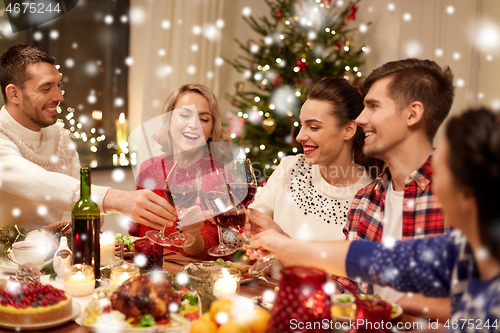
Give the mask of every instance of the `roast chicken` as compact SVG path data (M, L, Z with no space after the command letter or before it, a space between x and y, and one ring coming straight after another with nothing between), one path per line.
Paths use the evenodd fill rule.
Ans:
M167 319L169 314L168 307L173 302L178 302L178 298L175 293L169 281L159 276L140 276L131 278L123 283L111 296L111 304L112 308L121 312L125 315L127 319L134 318L133 324L137 324L145 314L151 314L156 320Z

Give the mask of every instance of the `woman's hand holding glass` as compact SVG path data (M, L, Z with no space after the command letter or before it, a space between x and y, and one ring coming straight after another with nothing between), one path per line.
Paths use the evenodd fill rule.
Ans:
M256 210L248 207L246 214L247 219L246 220L244 228L244 232L245 236L249 238L253 235L260 233L266 230L274 230L281 234L286 235L286 234L281 228L271 217Z
M268 229L254 235L245 243L244 248L246 249L246 253L252 260L259 259L259 257L266 257L273 256L279 259L281 254L281 249L286 248L287 244L287 241L291 240L286 234L281 233L274 229Z

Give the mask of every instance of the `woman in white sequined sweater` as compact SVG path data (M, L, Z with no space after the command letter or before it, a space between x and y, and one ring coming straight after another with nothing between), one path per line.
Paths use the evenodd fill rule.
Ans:
M346 236L342 232L352 200L357 192L372 180L368 172L375 176L379 173L374 160L367 160L362 151L364 134L354 121L363 108L363 100L357 90L346 79L333 77L321 80L310 88L307 99L301 109L300 117L301 127L296 139L303 147L304 154L285 157L268 180L266 185L257 192L255 201L249 206L269 216L291 237L306 240L345 240Z
M302 107L300 115L301 128L296 139L302 145L304 154L285 157L268 180L266 185L257 193L255 201L249 206L272 218L291 238L323 241L346 240L343 230L346 223L350 206L355 194L372 180L369 173L374 177L381 171L381 163L373 159L369 159L363 154L364 134L354 121L363 109L363 100L357 89L344 79L331 77L319 81L310 88L306 101ZM275 265L272 275L278 277L277 271L280 267Z

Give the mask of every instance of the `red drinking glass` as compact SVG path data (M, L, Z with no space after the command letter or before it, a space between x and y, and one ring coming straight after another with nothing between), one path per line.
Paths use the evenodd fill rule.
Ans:
M144 239L139 239L134 242L134 248L135 256L134 261L137 266L142 269L154 270L155 269L161 270L163 267L163 247L150 240L146 238Z
M331 301L330 296L324 292L323 287L326 282L326 276L324 272L318 269L303 267L287 267L282 272L282 278L280 282L279 289L271 315L268 332L276 333L297 332L331 332L331 314L330 309ZM297 327L296 323L303 323L303 329ZM315 327L306 327L305 323L310 323Z
M392 305L386 301L373 299L359 299L356 295L356 299L355 303L357 308L357 323L361 323L363 324L356 328L358 333L365 332L388 333L391 331L387 327L386 323L390 322L390 320Z

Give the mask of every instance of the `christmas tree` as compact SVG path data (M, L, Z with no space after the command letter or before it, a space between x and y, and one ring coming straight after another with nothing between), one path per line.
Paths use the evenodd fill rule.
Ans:
M355 48L351 40L357 28L348 23L356 20L357 4L360 0L352 1L345 4L341 1L332 4L330 0L265 0L271 11L272 19L265 16L257 19L251 16L242 17L259 36L259 40L250 40L246 43L236 40L240 47L246 53L245 57L233 60L226 59L237 71L244 74L249 87L248 92L244 82L237 82L235 95L227 96L233 105L238 108L234 115L228 116L228 128L235 143L245 148L247 155L252 161L260 182L265 180L284 156L299 152L299 145L295 140L299 125L298 118L301 106L306 99L308 90L311 84L328 76L345 76L354 86L362 75L358 68L364 63L363 58L364 47ZM366 25L361 25L360 30L366 29Z

